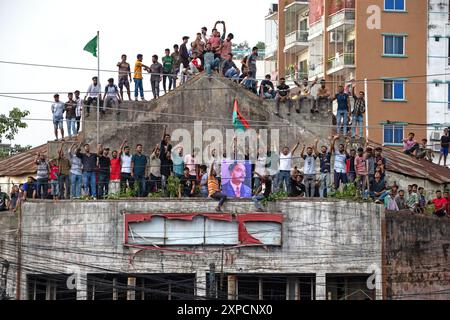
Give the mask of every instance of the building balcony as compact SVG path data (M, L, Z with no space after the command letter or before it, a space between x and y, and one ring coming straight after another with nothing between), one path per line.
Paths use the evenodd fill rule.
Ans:
M323 64L319 64L315 65L314 64L310 64L308 72L308 75L309 79L313 79L317 77L321 77L322 76L324 71L324 67Z
M276 43L272 44L270 44L266 46L264 60L268 61L277 60L277 54L278 44Z
M308 46L308 31L298 30L295 31L290 33L285 36L285 42L284 53L296 53L301 51L307 48Z
M324 24L323 17L320 20L309 26L309 34L308 39L309 41L317 37L322 35L323 33Z
M330 31L339 27L343 25L354 25L355 23L355 9L346 8L339 11L333 14L328 17L328 24L327 31Z
M265 20L278 20L278 13L277 11L275 12L269 13L265 18Z
M292 3L286 6L284 10L286 12L298 12L305 9L309 8L309 0L305 0L301 1L295 1Z
M353 53L340 53L333 57L328 60L328 63L327 68L328 66L327 74L330 75L334 73L338 73L348 68L355 68L355 54Z
M285 75L286 81L291 82L295 81L299 82L303 80L306 76L307 79L309 76L308 70L301 70L293 72L291 72L293 71L288 69L287 71L286 69L286 77Z

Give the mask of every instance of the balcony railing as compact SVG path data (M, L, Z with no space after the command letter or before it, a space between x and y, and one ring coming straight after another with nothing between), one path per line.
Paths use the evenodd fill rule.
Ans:
M276 53L278 49L278 44L276 43L268 43L270 44L266 45L265 52L265 57L271 57L276 54Z
M300 70L296 72L292 72L290 69L286 70L286 80L290 81L302 81L304 77L308 78L309 74L307 70Z
M343 53L336 56L338 57L333 57L328 60L328 69L333 69L338 68L344 66L353 66L355 63L355 54L353 53Z
M301 30L297 30L297 31L292 32L285 36L285 45L288 46L295 43L307 43L308 41L308 31Z
M317 76L323 73L324 67L323 69L323 64L316 64L318 65L310 66L309 70L308 75L309 78Z
M354 23L355 19L355 9L347 8L339 11L333 14L328 17L328 25L330 26L343 22Z
M321 34L319 33L323 32L323 22L322 17L320 20L311 25L310 24L309 30L309 34L312 35Z

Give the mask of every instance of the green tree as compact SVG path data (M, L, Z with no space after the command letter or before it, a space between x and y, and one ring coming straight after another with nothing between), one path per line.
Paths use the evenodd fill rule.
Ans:
M8 117L4 114L0 114L0 144L4 140L2 139L13 140L15 136L19 130L27 127L26 123L22 121L24 117L28 116L30 112L26 110L24 112L18 108L13 108L9 113Z
M266 46L264 42L260 41L254 46L256 47L260 50L265 50Z
M2 143L4 139L12 141L19 130L27 127L26 123L22 121L24 117L29 116L29 111L23 111L18 108L14 108L10 111L8 116L4 114L0 114L0 143ZM25 151L30 149L32 146L23 146L17 145L4 147L0 149L0 160L11 155Z
M33 147L31 145L23 146L15 144L15 145L7 147L0 148L0 160L8 157L9 156L24 152L29 150Z

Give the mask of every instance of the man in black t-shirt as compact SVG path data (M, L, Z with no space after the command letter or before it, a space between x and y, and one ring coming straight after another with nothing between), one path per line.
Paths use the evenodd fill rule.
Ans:
M299 197L297 198L303 197L305 196L306 190L305 186L302 182L303 180L303 176L299 174L298 174L291 177L291 192L290 197Z
M100 200L108 196L109 192L109 186L111 166L111 161L108 155L109 155L110 148L103 148L101 144L99 145L98 160L99 173L98 180L98 196Z
M184 170L184 174L180 179L180 183L178 192L179 198L184 197L190 197L194 196L194 185L192 180L189 174L189 168L186 167Z
M444 134L441 138L441 151L439 161L438 165L439 164L440 165L442 157L444 160L444 166L446 166L447 159L449 151L450 141L449 127L444 129Z
M288 117L290 114L292 105L292 101L290 97L290 88L285 82L285 78L280 78L280 83L277 87L277 92L275 100L276 100L276 115L279 115L280 103L286 103L288 108Z
M166 188L166 184L167 180L170 175L172 163L168 157L166 156L171 153L172 147L171 143L170 145L170 140L171 136L166 132L167 128L166 124L164 127L163 136L160 146L160 150L161 170L161 179L162 189L165 193Z

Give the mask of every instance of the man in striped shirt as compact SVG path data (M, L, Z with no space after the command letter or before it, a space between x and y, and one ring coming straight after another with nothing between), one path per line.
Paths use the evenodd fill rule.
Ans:
M208 179L207 184L209 197L219 201L218 205L216 209L217 212L221 212L221 208L227 199L227 196L221 192L219 185L218 179L216 178L216 174L217 174L214 169L214 161L213 161L210 167Z

